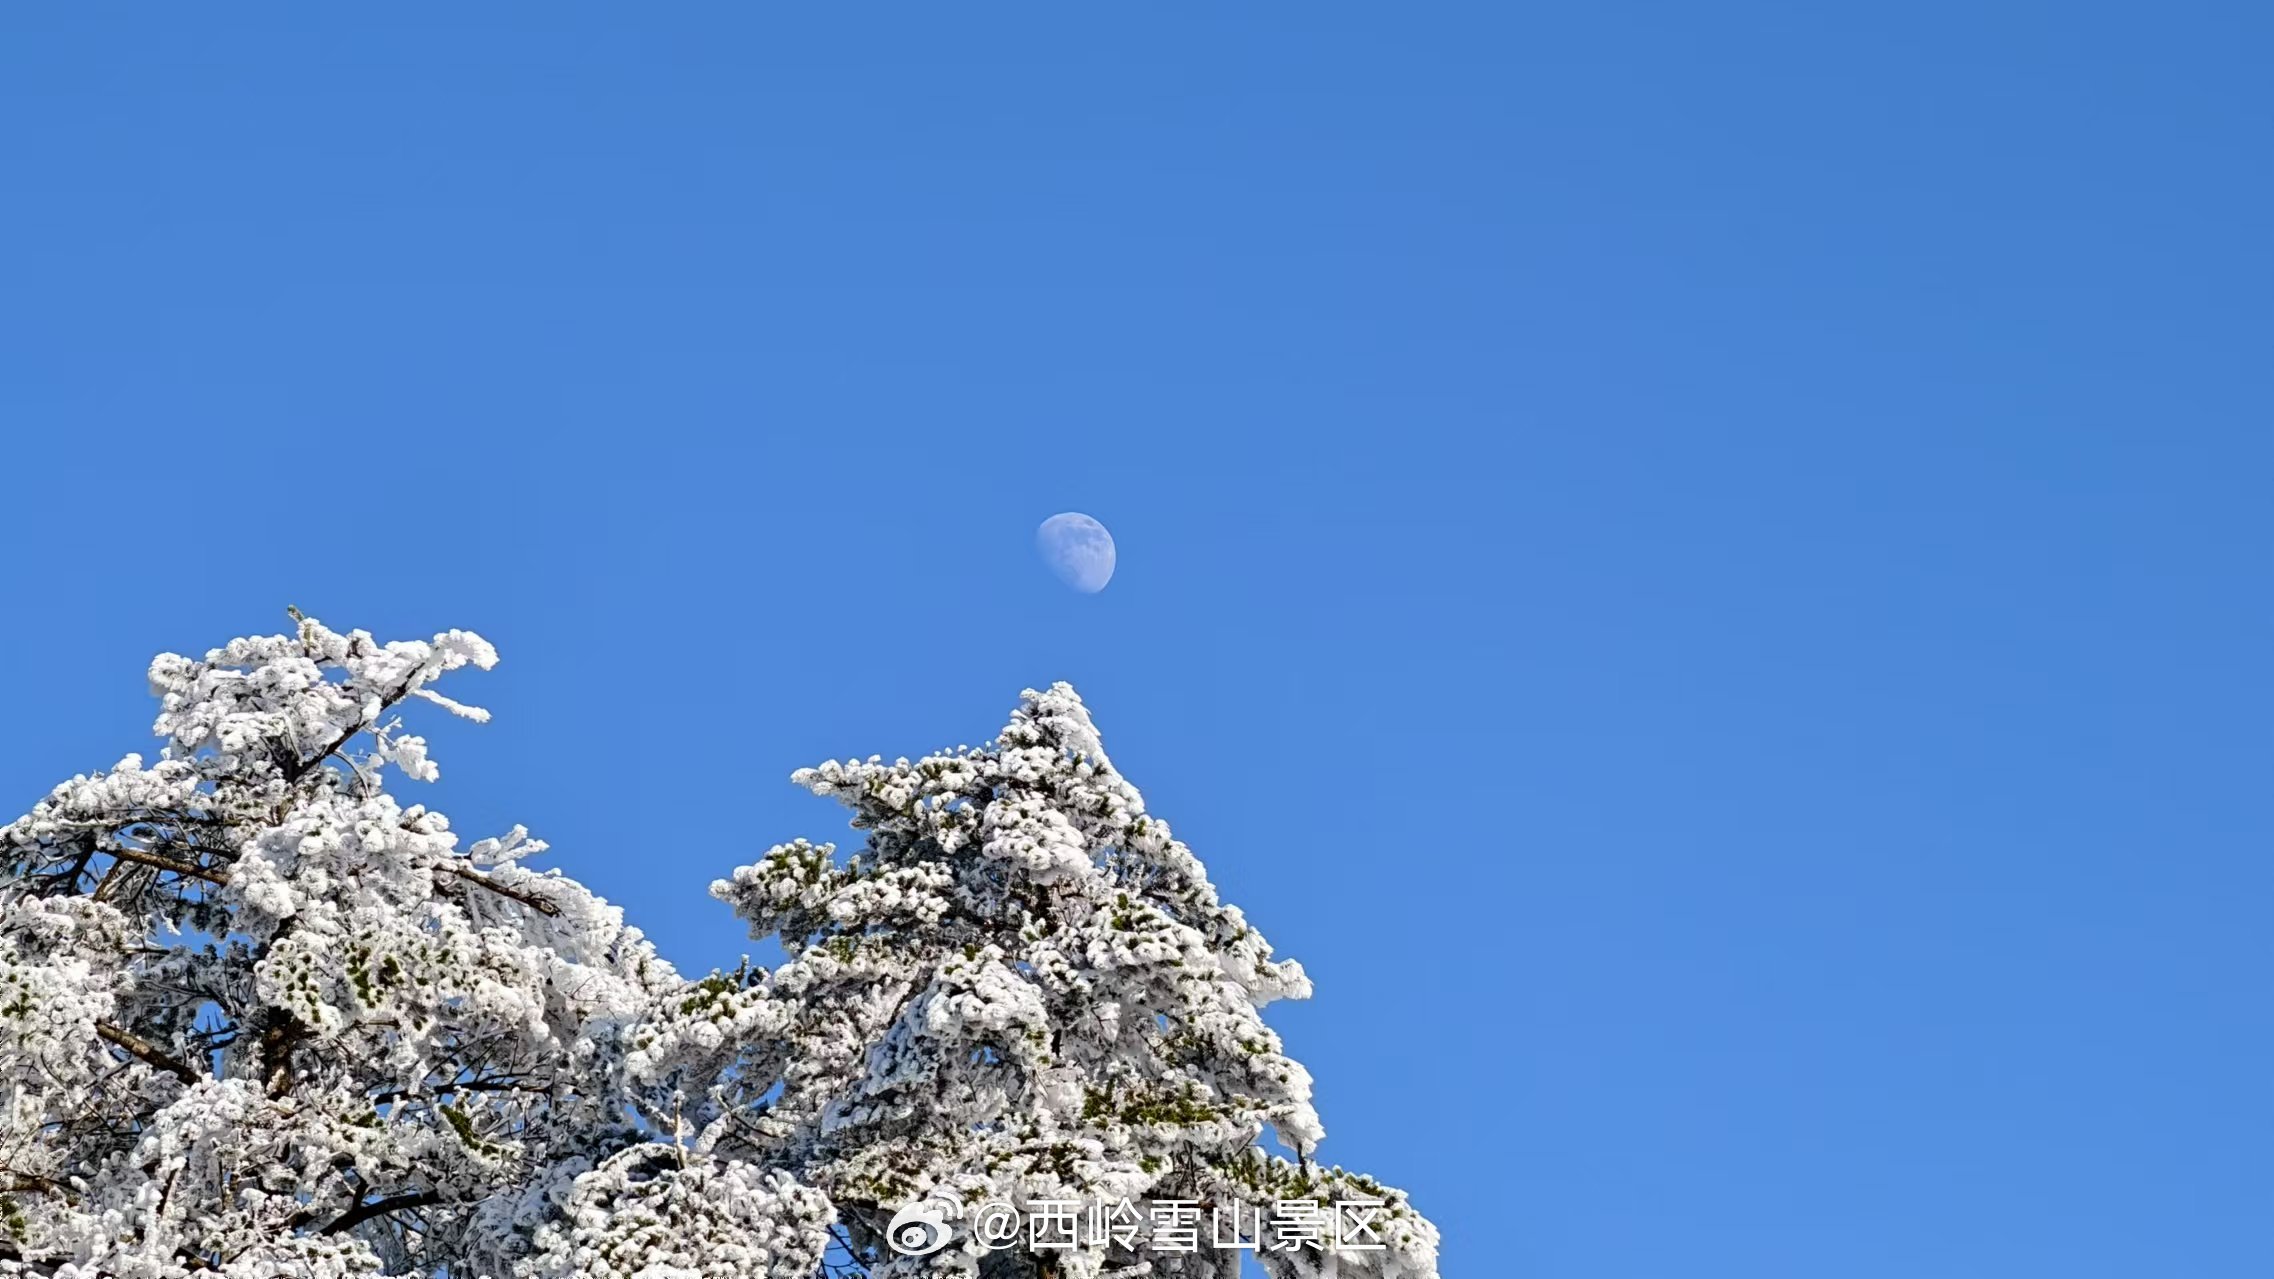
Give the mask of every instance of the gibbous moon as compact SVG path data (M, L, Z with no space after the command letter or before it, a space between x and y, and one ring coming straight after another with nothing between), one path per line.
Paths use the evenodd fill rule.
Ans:
M1116 549L1112 536L1103 525L1086 514L1068 512L1052 516L1040 525L1036 538L1038 552L1054 574L1069 587L1085 593L1095 593L1107 586L1116 566Z

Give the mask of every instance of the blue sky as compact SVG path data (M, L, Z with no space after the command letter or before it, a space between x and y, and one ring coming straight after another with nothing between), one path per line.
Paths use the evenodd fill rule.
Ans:
M1 17L0 466L10 493L0 551L0 795L18 812L57 779L147 747L146 658L284 627L284 605L389 637L478 628L506 662L450 691L498 712L487 728L432 721L445 777L431 797L477 836L523 820L689 968L734 960L747 943L703 885L783 838L844 834L837 810L786 785L789 770L834 755L911 754L990 736L1025 685L1075 680L1120 763L1320 993L1273 1018L1319 1079L1330 1157L1406 1186L1445 1229L1448 1273L1603 1277L2264 1276L2274 1172L2269 557L2274 12L2258 5L1914 4L1861 12L1742 2L1719 5L1126 7L484 6L480 17L51 6ZM1032 526L1072 508L1113 527L1122 565L1103 595L1067 592L1033 558Z

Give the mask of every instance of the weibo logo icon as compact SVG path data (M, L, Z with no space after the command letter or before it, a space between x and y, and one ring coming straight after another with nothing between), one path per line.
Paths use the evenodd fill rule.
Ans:
M948 1243L952 1233L948 1222L949 1206L936 1200L924 1200L907 1204L893 1216L885 1232L887 1242L894 1252L907 1257L922 1257L938 1251Z

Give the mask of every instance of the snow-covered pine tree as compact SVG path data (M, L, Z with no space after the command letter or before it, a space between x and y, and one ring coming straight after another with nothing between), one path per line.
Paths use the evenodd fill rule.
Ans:
M334 632L299 614L296 634L238 640L195 661L165 654L150 667L163 753L70 780L0 833L0 1273L68 1279L291 1276L572 1274L557 1223L610 1193L607 1174L576 1180L611 1158L638 1161L653 1134L627 1118L626 1035L683 982L611 908L571 881L515 864L543 846L517 829L461 850L442 814L399 804L381 788L386 771L425 781L437 776L425 743L389 715L413 698L480 721L487 715L432 691L439 675L496 660L481 637L456 631L405 644ZM800 1235L779 1266L730 1272L803 1279L819 1257L827 1205L754 1175L739 1204L763 1206Z
M1323 1130L1311 1104L1311 1080L1258 1013L1270 1001L1309 994L1307 978L1215 893L1200 863L1111 765L1083 703L1065 684L1029 693L995 742L917 760L828 762L792 780L849 807L865 845L841 859L833 846L789 842L712 887L763 938L776 938L788 957L779 969L714 975L642 1031L631 1074L675 1093L690 1148L752 1166L785 1169L829 1198L841 1231L839 1260L876 1278L924 1274L1176 1279L1237 1274L1239 1250L1209 1247L1223 1208L1274 1279L1435 1276L1438 1232L1399 1191L1312 1159ZM886 1236L897 1210L919 1200L953 1206L949 1221L994 1201L1028 1214L1043 1203L1119 1204L1135 1205L1135 1230L1069 1250L980 1249L958 1228L953 1245L923 1256L900 1256ZM1375 1203L1377 1250L1313 1244L1276 1212L1279 1202ZM1200 1207L1200 1247L1186 1252L1154 1227L1181 1219L1167 1203ZM1294 1151L1292 1160L1264 1148L1266 1128ZM1241 1204L1273 1215L1239 1228Z

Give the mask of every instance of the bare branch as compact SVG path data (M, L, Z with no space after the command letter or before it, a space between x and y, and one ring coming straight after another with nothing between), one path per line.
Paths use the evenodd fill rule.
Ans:
M176 873L183 876L201 879L216 885L225 885L229 879L228 871L203 867L196 864L143 851L120 848L100 850L120 860Z
M477 1080L440 1082L419 1088L395 1088L371 1094L370 1100L376 1105L428 1096L440 1096L455 1092L523 1092L535 1094L548 1094L555 1086L549 1081L501 1080Z
M319 1233L328 1235L342 1233L375 1217L402 1210L433 1205L440 1202L441 1196L435 1191L421 1191L395 1195L359 1205L322 1228Z
M98 1023L96 1029L100 1037L154 1067L167 1071L186 1083L196 1083L200 1076L191 1067L166 1053L149 1042L122 1029L105 1023Z

